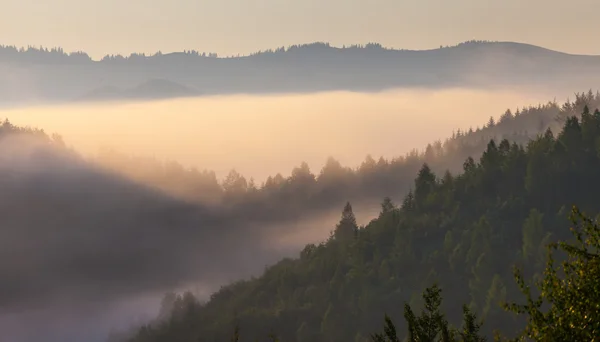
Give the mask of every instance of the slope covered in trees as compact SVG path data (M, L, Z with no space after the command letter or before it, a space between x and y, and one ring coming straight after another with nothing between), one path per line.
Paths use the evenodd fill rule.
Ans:
M494 341L522 341L527 340L540 341L596 341L600 333L600 222L585 215L577 207L573 207L570 217L574 225L571 229L574 241L558 241L547 245L548 257L543 276L533 283L523 278L521 269L515 268L515 280L523 295L520 302L503 301L501 304L505 310L526 318L526 325L513 339L509 339L498 330L494 331ZM417 316L410 305L404 304L404 317L407 324L406 342L438 341L443 342L484 342L488 339L481 334L482 323L467 305L463 306L463 325L458 329L449 324L444 313L440 308L442 301L441 289L435 284L423 292L423 312ZM399 333L393 321L386 314L383 332L371 335L374 342L400 342ZM559 264L554 260L558 257L565 260Z
M566 117L562 130L554 134L549 129L524 147L506 140L489 142L478 163L470 157L464 162L462 173L455 176L448 172L437 177L426 163L420 169L409 194L396 207L389 198L382 203L380 215L364 227L357 226L350 203L345 206L340 221L326 242L306 246L297 258L283 260L267 269L262 276L225 286L203 304L189 294L182 297L171 296L165 300L161 319L141 329L130 341L140 342L163 341L203 341L228 340L236 323L242 332L240 341L251 341L274 332L284 341L367 341L373 331L380 331L382 314L387 313L392 320L399 322L404 313L401 303L419 304L421 290L437 281L445 293L444 305L450 322L457 323L462 313L460 309L465 303L489 324L483 327L483 333L490 336L495 328L511 335L525 325L525 321L505 313L498 303L518 296L520 290L513 281L511 266L519 264L525 277L539 279L546 260L545 246L554 240L570 240L568 214L572 204L590 213L598 213L597 196L600 186L597 175L600 168L600 111L590 112L586 106L579 117ZM549 282L542 294L547 296L551 287L564 294L549 300L571 298L569 294L561 291L558 284ZM531 310L536 320L530 326L554 322L552 314L543 317ZM585 319L585 315L570 317L571 321Z
M98 162L113 171L122 173L145 184L152 184L164 191L189 200L212 204L238 216L275 220L305 217L319 212L337 210L348 200L356 205L376 208L383 197L402 198L412 186L414 177L423 163L427 163L434 172L441 174L449 169L452 173L461 171L464 160L470 156L476 159L484 152L490 139L498 141L505 139L512 143L523 144L550 128L557 133L567 117L580 114L586 105L593 110L600 107L600 94L589 91L575 96L574 100L567 100L563 105L553 102L512 111L508 110L500 116L492 117L481 127L458 130L452 137L432 143L420 150L416 149L406 155L390 160L368 156L362 164L356 167L344 166L331 157L318 173L312 173L309 165L303 163L293 170L288 178L278 174L268 178L263 184L257 184L234 170L223 180L218 179L214 172L207 170L187 169L175 162L162 163L155 160L128 156L109 150L101 152L97 157Z

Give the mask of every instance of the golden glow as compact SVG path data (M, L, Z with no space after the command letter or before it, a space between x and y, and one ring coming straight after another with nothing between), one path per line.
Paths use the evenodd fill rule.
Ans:
M473 39L526 42L571 53L600 54L598 44L582 44L581 34L600 32L600 23L596 20L586 20L591 14L600 12L600 3L596 0L514 0L492 1L468 0L379 0L375 1L355 0L133 0L126 1L112 0L0 0L0 20L1 44L59 46L68 51L84 50L97 59L107 54L128 54L134 52L154 53L159 50L166 52L194 49L226 55L247 54L258 50L324 40L337 46L373 42L396 48L427 49Z
M398 90L374 94L341 92L310 94L250 96L219 96L150 102L87 104L22 108L0 111L0 117L7 117L15 124L43 128L46 132L61 134L68 145L85 154L95 154L101 148L109 147L124 153L166 160L175 160L184 165L214 170L220 179L233 168L247 177L253 177L259 182L279 172L286 176L302 161L308 162L313 172L318 172L329 155L348 166L357 167L368 154L390 158L401 155L415 148L423 149L426 144L448 136L456 129L465 129L486 123L490 116L498 117L508 108L545 102L552 97L541 92L493 91L455 89L436 91L414 90Z

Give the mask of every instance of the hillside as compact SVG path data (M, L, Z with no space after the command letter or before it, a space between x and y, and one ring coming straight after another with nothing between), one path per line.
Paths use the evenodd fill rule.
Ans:
M133 54L129 56L107 56L97 62L82 52L69 54L59 49L19 49L9 46L0 47L0 66L6 76L0 81L0 102L50 101L71 101L102 87L131 88L154 79L162 79L195 89L201 94L244 94L295 92L313 92L333 90L374 91L403 87L423 87L427 88L466 87L539 86L548 87L563 86L569 89L595 87L595 80L590 76L600 71L600 57L565 54L526 44L507 42L465 42L452 47L416 51L387 49L378 44L337 48L324 43L315 43L259 52L248 56L219 58L214 55L192 51L153 55ZM171 93L165 92L156 97L171 97Z
M0 126L0 168L4 190L0 196L0 209L5 220L0 239L5 257L0 264L1 271L12 276L11 282L3 284L3 315L9 310L18 310L17 321L37 325L38 336L25 325L16 328L13 324L0 327L5 337L20 329L36 336L26 341L36 341L43 335L46 341L63 341L59 337L52 339L51 333L29 317L28 312L47 307L60 311L67 297L71 303L94 301L108 302L137 295L141 291L159 291L196 280L218 283L259 272L266 263L272 263L290 252L276 249L264 241L273 234L284 234L297 228L287 226L335 209L339 210L348 199L360 210L378 204L383 197L402 198L414 185L413 179L424 162L440 174L446 169L460 171L467 156L479 156L491 138L522 143L551 127L555 130L567 117L581 112L586 104L595 109L600 103L600 95L587 92L562 105L552 103L511 111L479 128L459 131L444 142L433 143L423 150L392 160L367 158L361 166L354 168L344 167L332 158L323 170L315 174L304 164L294 170L288 179L276 174L264 184L256 184L233 171L222 184L212 172L183 168L176 163L163 164L155 161L128 157L112 151L98 157L102 165L113 165L103 169L65 148L60 139L48 137L43 131L21 129L6 122ZM46 324L60 329L60 324L53 324L59 315L55 313L42 319ZM100 321L95 321L95 329L109 329ZM22 255L22 263L16 266L14 255ZM78 291L73 292L65 283L77 284ZM146 260L151 266L139 268L140 260ZM80 326L77 320L70 318L71 326ZM136 169L146 171L134 177ZM154 189L141 184L155 184ZM56 270L50 275L43 270ZM74 337L77 329L69 329Z
M0 184L3 190L0 194L0 214L4 219L0 236L1 252L0 272L9 278L11 282L3 282L0 300L3 304L1 311L14 304L26 307L38 301L43 302L65 294L70 290L58 285L62 282L78 284L78 291L70 295L89 295L91 291L102 297L97 291L99 285L111 295L131 294L128 284L142 284L150 290L173 286L174 282L161 283L154 272L167 272L181 280L194 268L202 268L205 276L223 274L207 259L202 257L203 253L218 253L212 248L224 243L229 246L227 235L236 232L235 220L216 209L180 200L97 167L64 146L61 141L49 137L42 131L18 128L5 121L0 127ZM160 266L169 260L178 263L194 254L198 255L189 267ZM27 255L26 261L16 270L13 262L15 255ZM147 262L154 265L155 271L150 272L141 266ZM260 235L258 230L245 237L248 241ZM51 275L44 273L43 269L61 270ZM219 264L227 263L230 252ZM159 250L169 250L168 255L163 255ZM94 265L106 269L99 271L94 269ZM230 266L235 268L235 256ZM194 241L193 246L185 241Z
M209 286L261 270L263 265L282 256L280 251L264 244L265 224L244 216L243 212L236 216L225 210L179 199L98 167L65 146L59 137L50 137L41 130L16 127L5 120L0 126L0 215L2 221L0 232L0 324L0 341L99 341L121 316L117 310L114 318L102 316L115 304L132 297L156 294L197 281Z
M108 150L97 155L97 161L111 171L118 172L145 184L152 184L162 191L193 201L224 207L238 218L267 220L300 219L324 212L338 211L348 200L361 208L378 210L380 200L385 197L402 198L413 185L414 176L423 163L427 163L435 173L441 174L447 170L455 173L462 170L464 160L471 155L476 161L486 148L490 138L499 141L506 138L512 143L524 144L551 128L557 134L566 117L580 114L586 104L593 110L600 107L600 93L589 92L577 94L574 99L561 104L554 102L498 113L487 113L496 117L479 127L459 130L452 136L401 156L388 160L374 156L367 156L362 164L352 166L342 165L333 158L329 159L323 169L315 170L305 163L299 163L288 178L279 174L271 176L261 185L234 170L223 180L219 180L212 171L193 168L188 169L175 162L162 163L155 160L129 156Z
M380 215L364 227L357 226L351 204L345 206L339 223L328 240L316 245L307 245L296 258L285 259L270 267L259 277L234 283L213 294L208 302L200 303L188 293L182 298L168 297L160 321L142 329L130 341L140 342L161 341L201 341L228 340L235 325L239 325L242 333L240 341L251 341L274 332L284 341L366 341L372 332L380 330L383 312L399 322L403 313L402 302L417 304L422 290L437 281L444 290L446 307L451 321L457 322L460 316L459 308L466 302L489 324L484 331L489 336L493 327L512 334L525 323L507 315L497 304L505 299L518 297L518 289L512 278L511 266L515 264L523 266L527 277L537 277L545 262L545 245L551 241L569 239L568 214L570 206L577 205L586 212L598 213L597 194L600 189L597 174L600 164L600 111L591 112L585 107L581 116L567 118L561 131L554 135L550 129L523 147L505 140L489 142L479 162L467 157L460 174L435 175L426 164L421 167L409 193L396 207L388 198L382 202Z

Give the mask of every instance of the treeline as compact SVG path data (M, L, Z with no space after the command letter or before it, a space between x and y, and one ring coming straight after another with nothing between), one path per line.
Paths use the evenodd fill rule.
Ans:
M0 60L21 63L47 63L51 64L62 63L90 63L94 62L88 54L82 51L66 52L62 48L58 47L50 48L41 46L37 47L35 46L19 47L12 45L0 45ZM282 47L275 49L261 50L251 54L247 57L257 57L283 53L292 53L302 50L310 51L326 49L337 50L341 48L332 47L329 43L319 42L305 44L297 44L287 47ZM106 55L99 61L104 63L137 62L147 59L157 59L164 55L160 50L152 54L140 53L132 53L128 56L118 55ZM378 43L370 42L366 44L343 45L340 50L371 50L376 49L390 51L407 51L403 49L398 50L384 47ZM191 57L200 58L219 58L218 54L214 52L203 52L195 50L186 50L177 53ZM454 46L446 46L445 48L469 45L491 43L487 41L473 41L462 42ZM226 58L240 57L239 53L238 55L225 57Z
M90 64L96 62L86 53L82 51L66 52L61 47L53 48L29 46L27 48L21 47L20 48L13 45L0 45L0 60L17 64ZM132 53L128 56L110 54L103 57L99 62L102 63L124 63L139 62L150 59L159 59L163 54L160 50L153 54L139 53ZM213 52L201 52L194 50L184 50L181 54L188 57L199 58L218 58L217 54Z
M45 141L49 143L56 144L65 147L64 142L61 136L57 134L53 134L49 135L42 129L31 127L25 126L27 127L17 126L12 124L9 119L5 119L2 121L0 121L0 140L9 136L15 136L22 135L31 138L31 137L39 139L41 141Z
M512 143L523 144L550 128L557 133L567 117L580 114L586 105L594 109L600 107L600 93L588 92L575 94L575 100L567 100L562 106L554 102L506 112L497 119L491 118L481 127L458 130L445 141L436 141L420 151L416 149L403 156L390 160L368 156L362 164L353 168L342 165L331 157L320 171L314 174L305 162L293 169L290 176L274 175L260 185L233 170L223 180L219 180L213 171L194 168L185 168L176 162L163 163L153 159L127 156L111 150L102 151L98 156L100 163L146 184L153 184L163 190L193 201L200 201L228 208L233 213L247 212L262 218L300 217L309 215L313 211L337 209L347 201L360 204L364 202L376 204L383 197L398 198L405 195L412 186L413 177L425 162L434 172L441 173L447 170L455 173L461 170L463 161L470 156L480 156L491 139L498 141L505 139Z
M358 226L350 204L345 205L340 221L327 241L306 246L296 258L283 260L267 269L260 277L236 282L223 287L206 302L201 302L191 294L166 296L160 319L138 330L129 342L178 341L224 341L230 339L233 327L238 326L241 332L239 341L251 341L275 333L281 341L369 341L373 331L380 331L382 314L387 313L391 321L401 323L406 312L401 303L414 307L422 303L421 290L436 282L444 291L446 300L440 308L448 313L448 323L459 327L463 304L488 323L481 328L481 335L491 337L495 329L509 336L517 334L521 328L536 326L529 332L539 340L564 340L565 336L583 337L588 335L567 335L577 329L592 333L598 325L598 287L593 287L598 271L597 250L566 249L583 259L573 264L591 274L569 274L574 268L567 268L567 278L577 276L573 285L550 280L554 275L543 271L547 260L546 246L553 241L571 241L572 237L566 228L569 210L574 204L586 212L599 212L597 195L600 191L600 111L591 112L585 106L581 115L567 118L562 129L555 134L549 129L523 147L505 139L499 142L489 141L479 161L467 157L459 176L447 172L438 177L427 164L422 165L410 190L397 207L388 197L382 202L380 215L364 227ZM518 265L522 271L517 279L543 279L540 293L554 304L538 313L538 301L531 299L525 307L514 306L515 311L528 311L531 321L507 314L499 304L519 297L520 289L513 280L512 265ZM400 324L397 331L415 333L416 327ZM597 232L583 240L597 247ZM546 339L539 336L552 331L556 338Z

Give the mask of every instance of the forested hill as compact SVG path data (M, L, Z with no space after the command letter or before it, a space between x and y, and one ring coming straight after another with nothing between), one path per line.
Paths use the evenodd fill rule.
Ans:
M441 174L447 170L455 173L462 170L464 160L471 155L476 161L485 149L490 139L494 139L498 142L505 138L512 143L524 144L551 128L557 133L567 117L580 114L586 104L593 110L600 107L600 93L589 92L577 93L573 99L561 104L554 102L513 110L508 110L504 113L487 113L493 117L480 127L458 129L452 137L434 142L423 148L390 160L368 156L362 164L351 167L342 165L331 157L322 170L312 171L309 165L302 163L287 177L278 174L268 178L264 184L258 184L233 170L223 181L218 180L214 172L207 170L187 169L175 162L162 163L155 160L127 156L114 151L105 151L97 157L100 163L119 173L123 173L145 184L154 184L162 190L193 201L208 202L246 219L255 218L278 221L282 219L307 217L319 212L328 212L340 208L347 200L357 205L377 207L383 197L402 198L413 185L414 176L423 163L427 163L435 173Z
M591 76L600 71L600 56L571 55L521 43L471 41L448 47L417 51L388 49L376 44L335 47L325 43L298 45L260 52L247 56L218 57L213 53L190 51L149 55L135 53L128 56L108 55L98 61L92 60L85 52L67 53L61 49L34 48L22 49L12 46L0 46L0 66L6 76L0 84L0 101L19 103L32 100L45 101L70 101L78 99L101 100L127 98L146 99L203 94L276 93L284 92L301 93L335 90L360 91L377 91L394 88L413 87L425 88L474 87L478 88L522 85L551 87L563 86L569 89L594 86L595 79ZM162 84L147 84L152 80L161 80ZM136 89L132 94L126 89Z
M267 269L260 277L231 284L212 295L208 302L201 304L191 295L166 297L159 321L141 329L130 341L139 342L170 341L225 341L230 339L234 325L239 324L242 341L261 340L272 331L283 341L366 341L372 332L380 331L383 313L388 313L394 321L399 321L404 311L403 302L417 304L422 290L437 281L444 291L450 321L458 322L461 306L466 303L487 322L485 331L489 336L494 328L509 334L525 323L505 313L498 305L500 301L520 297L512 276L511 265L521 265L527 278L536 277L544 265L546 244L557 239L571 239L568 217L571 206L576 205L588 213L599 213L597 197L600 190L600 111L590 112L585 107L580 117L567 117L562 130L555 135L549 130L523 147L505 140L489 142L479 162L467 157L460 174L434 174L429 166L423 164L414 181L413 190L395 206L388 198L382 202L380 215L364 227L357 226L351 205L345 206L339 223L328 240L316 245L307 245L297 258L283 260Z

